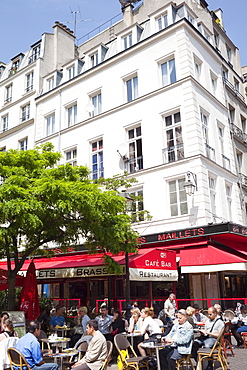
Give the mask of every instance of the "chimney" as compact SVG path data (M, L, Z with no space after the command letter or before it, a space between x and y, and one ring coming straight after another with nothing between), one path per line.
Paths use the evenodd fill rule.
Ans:
M123 12L123 16L124 26L127 27L131 26L133 23L133 11L132 11L134 7L133 6L132 4L129 4L125 6L122 9Z

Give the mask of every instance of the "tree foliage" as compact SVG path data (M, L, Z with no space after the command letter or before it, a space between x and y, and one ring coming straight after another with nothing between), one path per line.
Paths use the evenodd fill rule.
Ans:
M84 242L90 251L105 250L115 254L120 251L131 252L136 250L138 234L131 229L130 217L125 212L125 199L118 194L117 189L122 180L114 180L114 187L110 180L104 180L105 184L92 182L89 178L89 170L82 166L73 167L68 164L62 165L57 165L61 155L53 151L52 145L48 143L34 150L22 151L12 150L0 153L0 175L1 179L0 192L0 258L7 258L9 277L9 304L13 298L14 291L15 277L27 257L51 252L51 244L65 251L69 246ZM129 181L125 179L125 186Z

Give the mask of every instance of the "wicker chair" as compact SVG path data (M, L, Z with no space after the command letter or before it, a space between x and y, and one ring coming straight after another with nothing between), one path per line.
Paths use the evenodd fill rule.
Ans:
M31 368L22 354L16 349L11 347L12 348L8 348L7 353L9 358L11 370L15 370L15 367L17 367L21 370L31 370Z
M200 348L198 351L198 360L199 370L203 370L203 362L206 360L218 361L221 364L222 370L227 370L227 366L228 366L226 359L226 358L222 349L222 340L224 333L225 329L225 325L220 332L216 340L212 349L208 348Z
M188 355L186 355L180 359L176 360L176 369L178 370L183 369L181 370L188 369L189 366L192 369L190 370L194 370L194 367L192 363L191 356L189 353Z
M148 370L148 358L147 356L143 357L138 357L135 352L133 348L130 344L126 337L121 334L117 334L114 338L114 343L116 347L119 354L119 358L122 364L123 369L132 369L139 370L139 367L147 367ZM121 351L126 351L126 357L125 357Z
M247 348L247 332L242 332L241 335L243 340L244 348Z
M113 348L113 343L111 341L107 341L107 357L104 362L100 369L100 370L104 370L108 368L107 367L111 359L112 352Z
M230 321L225 323L225 330L222 339L222 348L226 358L227 358L227 351L230 351L233 357L234 355L234 353L233 348L231 342L231 323Z

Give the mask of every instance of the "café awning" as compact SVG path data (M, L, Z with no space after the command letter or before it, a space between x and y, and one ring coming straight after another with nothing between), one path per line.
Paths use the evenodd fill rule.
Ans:
M8 271L1 268L0 269L0 291L2 291L8 289ZM23 276L19 275L17 275L16 278L16 287L22 287L24 283L25 279Z
M51 258L36 258L35 262L37 278L39 280L58 279L62 278L91 277L89 278L108 275L107 267L104 260L104 253L92 254L75 254L59 256L54 256ZM175 281L178 277L176 266L176 251L168 251L162 248L145 248L138 250L138 253L129 255L130 278L131 280L152 281ZM123 273L124 275L125 257L125 253L121 253L116 256L110 255L119 265L123 266ZM21 271L25 275L30 262L30 260L26 260ZM0 268L6 266L6 262L0 262Z
M231 253L230 249L217 247L209 244L200 247L194 248L193 247L180 250L180 259L181 273L201 273L206 272L229 271L247 271L247 256L241 253L235 252L236 253Z

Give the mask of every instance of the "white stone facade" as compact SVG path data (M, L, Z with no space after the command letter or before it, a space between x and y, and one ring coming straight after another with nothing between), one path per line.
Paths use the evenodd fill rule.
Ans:
M33 47L25 54L19 68L13 75L9 76L10 65L0 64L0 117L1 121L0 148L19 148L24 139L28 138L28 148L47 142L52 142L57 150L63 152L63 162L88 166L92 171L92 176L110 177L128 170L138 181L130 192L143 191L144 207L152 216L152 220L141 220L133 225L142 235L229 221L246 226L247 180L246 150L247 143L245 122L247 111L244 99L245 93L238 51L224 31L220 10L212 15L202 0L171 1L158 0L154 2L144 1L134 13L130 5L124 9L123 20L76 48L73 35L60 24L54 25L54 34L43 34L38 57L30 63L28 58L33 54ZM196 174L198 188L193 197L186 197L183 186L188 170ZM25 91L28 75L33 72L33 89ZM29 118L22 121L23 107L30 104ZM6 89L13 84L11 101L6 102ZM3 129L4 118L8 114L8 129Z

